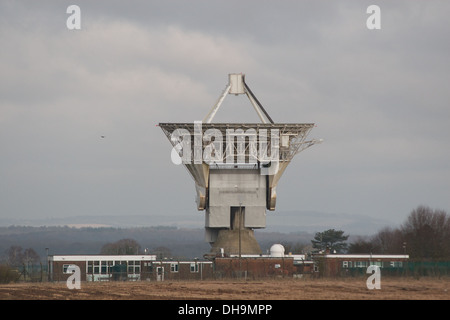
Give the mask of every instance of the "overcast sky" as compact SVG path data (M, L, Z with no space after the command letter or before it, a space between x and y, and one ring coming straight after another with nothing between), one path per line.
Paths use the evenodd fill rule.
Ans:
M399 223L419 204L450 211L450 1L156 1L2 1L0 5L0 218L41 218L86 215L129 215L176 214L197 215L194 183L186 170L170 161L171 146L157 122L191 122L202 119L214 104L227 83L229 73L244 72L250 88L276 122L316 123L310 138L324 138L324 143L311 147L295 157L278 185L277 212L300 210L368 215ZM246 96L228 96L214 120L221 122L259 122ZM76 3L81 9L81 30L68 30L66 7ZM368 30L366 7L376 3L381 9L381 30Z

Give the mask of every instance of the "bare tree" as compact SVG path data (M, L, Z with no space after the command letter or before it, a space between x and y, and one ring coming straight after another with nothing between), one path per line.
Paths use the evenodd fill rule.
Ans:
M30 248L23 250L22 246L11 246L7 251L7 261L9 265L14 266L21 266L25 264L39 264L40 260L40 256L36 253L34 249Z
M389 227L384 227L386 228L381 229L377 234L372 237L372 241L377 249L376 253L385 254L397 254L404 253L403 245L404 241L404 237L401 230L397 228L394 229Z
M141 247L137 241L133 239L122 239L112 243L108 243L104 245L101 249L101 254L124 255L130 255L139 254L141 250Z
M379 253L381 250L376 241L373 241L373 237L368 239L361 237L357 237L349 246L348 253L354 254L361 253Z
M409 254L411 259L421 260L428 259L437 260L450 259L450 217L444 210L434 210L428 207L420 206L412 211L400 228L393 228L387 227L381 230L375 235L368 240L358 239L351 244L349 248L349 252L356 253L368 252L386 254L394 254L405 253Z
M12 266L17 266L22 265L23 261L23 254L22 250L23 250L21 246L11 246L7 251L7 263Z
M285 253L302 254L312 250L312 246L306 243L302 243L298 242L294 243L295 242L281 242L281 243L285 249Z
M444 259L450 257L449 243L450 241L450 219L446 212L439 210L432 210L430 207L420 206L412 211L405 222L401 227L408 250L412 257L418 259Z
M156 255L158 259L161 259L169 257L172 255L171 252L172 251L168 248L163 246L159 246L159 247L153 249L152 252L152 253Z

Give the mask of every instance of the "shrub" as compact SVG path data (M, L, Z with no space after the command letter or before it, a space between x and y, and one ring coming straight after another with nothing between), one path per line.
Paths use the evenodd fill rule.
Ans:
M0 283L4 284L18 281L20 274L16 269L14 269L7 265L0 265Z

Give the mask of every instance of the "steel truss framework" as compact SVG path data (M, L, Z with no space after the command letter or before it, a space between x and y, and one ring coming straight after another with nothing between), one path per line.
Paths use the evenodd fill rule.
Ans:
M194 156L196 146L201 146L203 156L211 155L211 151L203 152L208 148L213 149L214 157L213 159L203 157L203 160L218 163L251 164L266 160L268 158L262 158L261 155L269 155L274 141L279 149L279 156L277 160L281 162L289 162L298 153L311 146L317 142L317 140L306 140L307 136L314 126L314 124L289 124L235 123L200 123L200 125L193 123L160 123L159 125L173 146L175 146L186 139L190 142L192 150L191 154ZM232 159L226 156L234 155ZM201 140L196 142L199 135ZM190 160L194 163L194 157ZM238 161L244 158L244 161Z

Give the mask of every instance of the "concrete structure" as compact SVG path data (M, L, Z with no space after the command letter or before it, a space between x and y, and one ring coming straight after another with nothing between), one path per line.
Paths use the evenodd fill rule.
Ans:
M260 254L261 250L254 236L254 229L266 228L266 210L275 211L276 199L276 188L280 178L294 156L301 151L320 141L305 139L315 125L311 123L303 124L276 124L269 115L247 85L243 74L230 74L228 85L211 110L201 122L187 123L159 123L160 126L173 146L172 153L172 160L185 166L195 181L197 209L205 212L205 240L212 245L211 253L218 253L223 251L227 254ZM246 94L258 115L262 123L211 123L227 94Z

